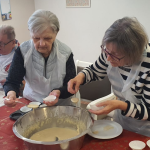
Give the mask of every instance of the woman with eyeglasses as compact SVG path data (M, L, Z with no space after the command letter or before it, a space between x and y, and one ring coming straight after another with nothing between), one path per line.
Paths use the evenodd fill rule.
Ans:
M79 85L83 84L98 80L101 80L108 76L112 86L113 91L117 98L116 100L107 101L96 105L105 107L101 110L93 111L95 110L88 110L92 113L99 115L103 114L107 114L114 110L115 112L113 117L114 121L115 121L122 125L123 128L140 134L145 135L150 137L150 48L148 44L148 37L143 28L136 18L125 17L114 22L106 31L102 41L101 49L102 51L95 63L81 71L75 78L71 79L68 83L68 91L74 95L79 89Z

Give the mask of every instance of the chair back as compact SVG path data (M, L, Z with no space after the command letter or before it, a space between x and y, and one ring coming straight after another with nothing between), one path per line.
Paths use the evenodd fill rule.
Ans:
M80 86L80 96L82 99L86 99L92 101L105 96L109 95L111 92L111 85L109 80L108 77L106 77L101 81L94 81L90 83L83 85ZM85 62L85 63L82 61L77 60L76 63L76 72L78 73L86 67L87 67L93 63Z

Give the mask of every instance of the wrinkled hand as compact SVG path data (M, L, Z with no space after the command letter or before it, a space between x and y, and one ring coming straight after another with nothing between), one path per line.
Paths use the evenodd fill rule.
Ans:
M83 82L85 77L83 73L79 73L75 78L71 79L68 83L68 92L71 92L69 93L74 94L78 92L80 86Z
M0 82L3 86L6 81L6 79L4 79L0 81Z
M90 112L97 115L107 114L116 109L122 109L120 110L126 111L127 107L127 103L119 100L109 100L104 102L103 102L96 105L98 107L99 107L103 106L104 108L100 110L95 111L90 109L89 112Z
M58 90L54 90L48 95L52 95L56 96L56 99L54 101L50 102L43 101L43 103L44 103L48 106L52 106L56 104L58 101L60 95L60 91Z
M10 99L8 100L4 100L4 104L8 106L8 107L12 107L16 105L18 103L14 102L18 100L18 98L16 98L16 93L14 91L10 91L6 94L8 95L4 98Z

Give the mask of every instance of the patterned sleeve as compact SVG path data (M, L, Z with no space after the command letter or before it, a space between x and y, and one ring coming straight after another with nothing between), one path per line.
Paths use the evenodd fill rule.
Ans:
M102 53L101 54L97 60L96 60L94 64L93 64L88 67L84 68L84 70L80 71L85 74L85 79L84 84L87 83L92 82L90 81L102 80L106 75L107 77L107 73L106 70L108 66L106 59L106 55Z
M141 65L141 69L139 75L137 79L134 83L131 89L133 92L136 98L140 100L141 102L139 104L135 103L131 103L130 100L127 100L126 102L128 105L126 112L122 111L122 115L134 118L138 120L149 120L150 122L150 53L147 53L147 56L144 60Z

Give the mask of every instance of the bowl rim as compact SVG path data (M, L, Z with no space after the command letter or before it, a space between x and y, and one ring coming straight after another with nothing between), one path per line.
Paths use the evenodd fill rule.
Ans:
M136 148L138 150L139 149L140 150L144 149L146 145L143 141L138 140L134 140L129 143L130 148L135 149L135 144L139 143L140 145L141 143L141 147L138 147L138 149L136 145Z
M92 117L91 120L91 124L88 129L85 130L85 131L78 135L72 138L64 140L54 141L50 142L38 141L32 140L24 137L17 132L16 125L18 121L22 119L22 117L26 116L28 113L31 113L29 112L27 113L26 114L22 116L18 119L17 120L13 125L12 129L15 135L19 138L27 142L35 144L36 144L51 145L64 143L67 142L74 140L83 136L89 132L89 128L90 128L93 122L92 121ZM89 113L87 110L79 107L77 107L75 108L82 109L87 112ZM36 109L42 109L46 107L40 107ZM70 107L75 107L73 106L67 106ZM51 107L55 107L57 106L53 106ZM90 118L90 115L89 116Z

